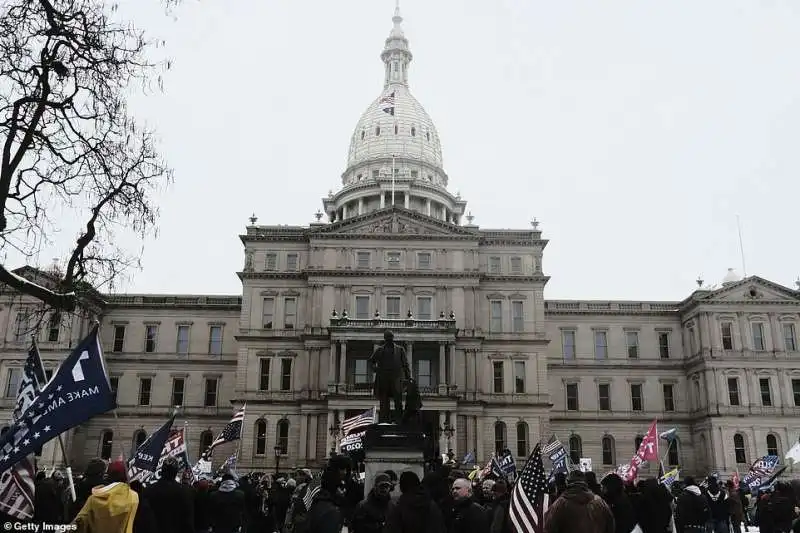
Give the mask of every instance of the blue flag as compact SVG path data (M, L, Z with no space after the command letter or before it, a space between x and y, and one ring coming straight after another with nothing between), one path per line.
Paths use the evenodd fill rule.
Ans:
M108 379L98 335L98 328L96 327L72 352L64 361L51 379L4 435L0 436L0 472L3 472L59 434L85 422L94 416L107 412L116 406Z
M172 427L176 415L174 413L156 432L152 434L137 448L131 461L130 462L134 467L151 472L155 472L157 465L160 460Z

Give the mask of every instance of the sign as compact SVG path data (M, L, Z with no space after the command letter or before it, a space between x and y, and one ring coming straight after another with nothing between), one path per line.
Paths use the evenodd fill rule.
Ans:
M579 462L580 470L585 473L587 472L591 472L592 470L592 459L590 458L580 458Z

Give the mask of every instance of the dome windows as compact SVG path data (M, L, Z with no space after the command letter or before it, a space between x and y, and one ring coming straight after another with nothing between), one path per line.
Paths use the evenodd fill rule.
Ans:
M394 134L397 135L399 130L398 126L396 123L394 126Z
M430 132L426 132L426 137L427 141L430 141L431 137L430 139Z
M380 136L380 134L381 130L379 125L377 125L375 129L375 134L376 136Z
M417 179L418 177L418 171L416 170L411 170L410 173L412 179Z
M413 125L411 128L411 133L412 137L415 136L416 136L416 129Z
M361 135L361 140L364 140L365 138L365 132L362 128Z

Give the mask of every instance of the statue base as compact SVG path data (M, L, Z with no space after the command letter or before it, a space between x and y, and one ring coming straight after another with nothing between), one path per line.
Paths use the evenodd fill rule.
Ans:
M367 429L363 440L364 444L365 482L364 490L365 498L374 486L374 479L377 474L391 470L397 474L398 478L403 471L414 471L422 480L424 473L424 457L425 441L423 433L418 430L393 424L374 424ZM393 495L399 495L399 486L396 486Z

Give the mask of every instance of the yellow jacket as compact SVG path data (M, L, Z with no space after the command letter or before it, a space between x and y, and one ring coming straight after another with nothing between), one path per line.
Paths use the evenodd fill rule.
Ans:
M138 494L130 488L127 483L119 482L93 488L91 494L73 522L78 526L77 532L85 533L132 533L134 521L139 501Z

